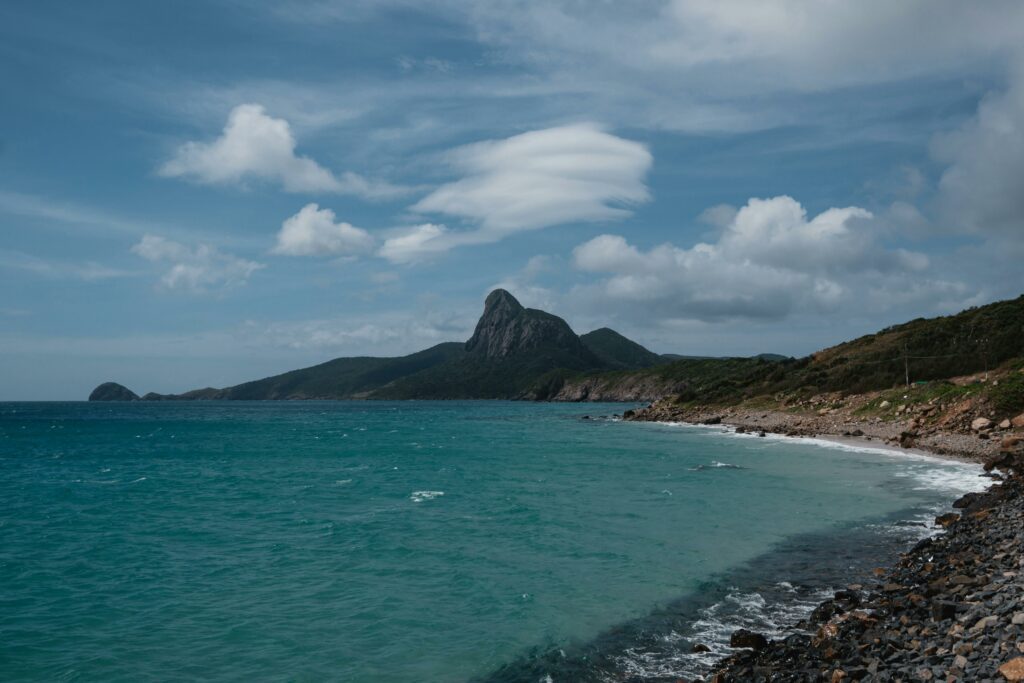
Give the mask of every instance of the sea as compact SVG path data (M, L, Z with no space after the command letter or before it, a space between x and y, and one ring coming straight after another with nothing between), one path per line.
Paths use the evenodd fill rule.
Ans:
M735 434L726 428L620 421L627 404L547 404L520 402L308 402L0 403L0 681L230 681L481 682L658 681L704 673L716 658L729 653L728 635L741 626L779 638L835 589L872 579L871 570L935 530L931 520L961 494L988 484L976 465L825 441ZM699 642L711 652L692 653Z

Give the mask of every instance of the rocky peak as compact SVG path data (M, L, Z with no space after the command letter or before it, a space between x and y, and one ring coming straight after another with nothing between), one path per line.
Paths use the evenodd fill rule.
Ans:
M485 298L485 307L480 322L489 321L499 325L516 317L526 310L513 295L503 289L495 289Z
M489 358L504 358L525 351L546 347L589 355L578 338L565 321L558 317L538 310L524 308L510 293L502 289L496 289L489 294L485 301L485 308L472 337L466 343L466 351Z

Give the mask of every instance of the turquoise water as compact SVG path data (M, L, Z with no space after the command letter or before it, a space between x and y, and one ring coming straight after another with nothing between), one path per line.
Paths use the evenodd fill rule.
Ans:
M572 679L614 680L614 669L644 674L698 670L704 663L682 652L697 638L720 650L732 622L796 610L868 560L865 548L902 544L925 531L912 520L933 514L965 489L982 487L974 466L834 448L793 440L737 436L714 429L620 422L599 417L623 410L623 405L562 405L492 402L288 402L270 403L0 404L0 677L4 680L155 680L434 681Z

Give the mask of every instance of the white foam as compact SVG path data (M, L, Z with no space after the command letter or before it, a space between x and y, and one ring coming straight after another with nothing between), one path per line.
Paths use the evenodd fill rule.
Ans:
M616 665L627 675L642 678L692 676L703 672L735 650L728 645L731 634L742 627L778 640L793 632L793 625L810 614L821 602L832 596L832 589L818 591L798 598L794 587L784 582L780 586L793 596L791 600L770 604L759 592L745 593L733 589L722 601L702 610L689 635L671 632L662 638L669 644L682 642L699 643L709 647L709 652L696 653L684 651L682 645L652 652L634 648L627 649L622 657L616 658Z
M418 503L434 499L446 494L442 491L432 491L426 490L424 491L414 491L410 496L410 500L413 502Z
M983 470L980 464L946 458L917 451L867 445L817 437L791 437L775 433L766 433L765 438L751 432L737 433L733 427L726 425L705 425L680 422L660 422L659 424L703 431L709 434L748 439L752 438L774 444L783 443L805 444L847 452L882 456L907 463L930 465L926 467L917 466L894 475L904 477L910 476L919 480L921 486L915 486L914 490L942 490L957 494L983 490L992 483L982 476ZM715 467L728 465L712 462Z

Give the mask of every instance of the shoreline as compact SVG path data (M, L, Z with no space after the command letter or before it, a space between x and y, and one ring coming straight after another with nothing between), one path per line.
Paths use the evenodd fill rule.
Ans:
M841 444L920 454L938 458L983 463L998 455L1001 445L1000 433L965 433L940 424L924 431L917 418L889 421L859 417L848 413L816 414L790 412L774 409L755 409L739 407L697 407L685 408L661 402L656 402L647 407L625 414L624 419L635 421L678 423L700 426L723 426L739 433L779 435L789 437L814 438ZM1012 436L1013 430L1006 430L1005 435Z
M799 440L826 446L830 444L843 447L854 452L874 451L895 455L974 464L984 464L981 457L960 452L947 452L931 449L925 446L903 447L865 435L855 436L851 434L827 433L801 435L785 433L781 431L769 431L765 429L765 437L770 437ZM724 422L711 424L678 420L642 420L653 424L680 425L693 428L705 428L709 429L722 428L729 433L742 436L754 437L758 435L752 428L757 425L728 423Z
M906 439L907 425L851 418L736 408L681 408L655 403L625 419L721 430L749 438L794 438L857 451L867 450L901 456L984 465L985 472L1000 470L982 490L969 493L952 502L953 511L937 516L934 527L942 529L895 557L881 557L871 585L851 584L817 606L810 616L791 625L790 634L776 640L740 629L729 638L735 652L720 659L706 676L691 679L711 683L759 681L925 681L1024 680L1024 443L1012 433L1002 440L938 429L923 438Z
M929 681L1024 680L1024 580L1021 575L1024 528L1024 480L1015 473L984 492L965 495L953 504L957 511L936 518L946 533L927 537L899 557L891 568L875 570L871 585L850 585L819 605L810 616L794 625L793 633L777 641L746 633L739 645L748 646L721 660L705 680L714 683L749 681Z

